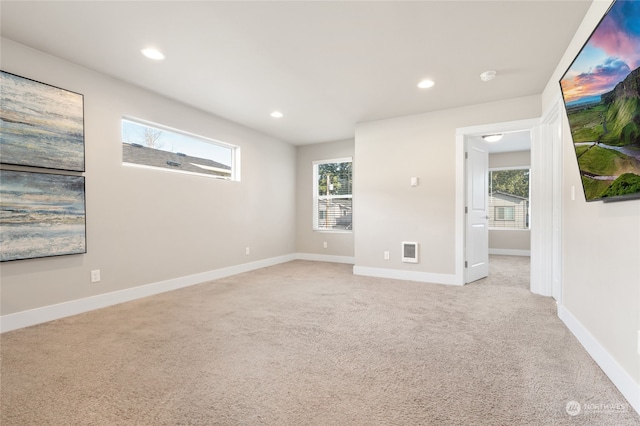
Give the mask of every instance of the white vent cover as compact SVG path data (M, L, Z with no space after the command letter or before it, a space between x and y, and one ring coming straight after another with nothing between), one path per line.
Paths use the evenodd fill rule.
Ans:
M418 242L402 242L402 262L409 263L418 263Z

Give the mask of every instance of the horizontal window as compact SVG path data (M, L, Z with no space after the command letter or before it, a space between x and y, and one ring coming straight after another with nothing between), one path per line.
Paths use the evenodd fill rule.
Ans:
M123 164L135 165L191 174L202 175L222 179L239 180L236 164L238 157L239 148L225 143L158 125L131 118L122 118L122 134Z

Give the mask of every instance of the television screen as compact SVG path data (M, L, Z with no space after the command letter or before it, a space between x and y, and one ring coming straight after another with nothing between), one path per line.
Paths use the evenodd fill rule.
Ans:
M614 201L640 198L640 1L617 0L608 10L561 79L560 84L586 200Z

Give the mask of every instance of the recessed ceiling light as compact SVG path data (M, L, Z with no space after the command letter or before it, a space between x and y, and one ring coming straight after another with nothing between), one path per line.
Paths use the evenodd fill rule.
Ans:
M278 111L273 111L270 115L271 117L276 118L282 118L284 116L282 112Z
M432 80L426 79L421 81L420 81L417 86L422 89L429 88L433 86L434 86L435 82Z
M483 135L482 137L485 141L490 142L496 142L500 140L501 140L504 135L500 133L500 134Z
M490 70L488 71L486 71L480 74L480 79L484 82L490 81L493 80L496 76L496 71Z
M152 48L145 48L141 50L141 53L146 57L153 60L161 60L165 59L165 55L163 53L156 49Z

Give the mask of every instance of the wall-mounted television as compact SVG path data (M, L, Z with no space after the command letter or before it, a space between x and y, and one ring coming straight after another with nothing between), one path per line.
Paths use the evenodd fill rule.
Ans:
M561 79L560 84L586 200L617 201L631 199L640 199L640 1L617 0L610 7Z

